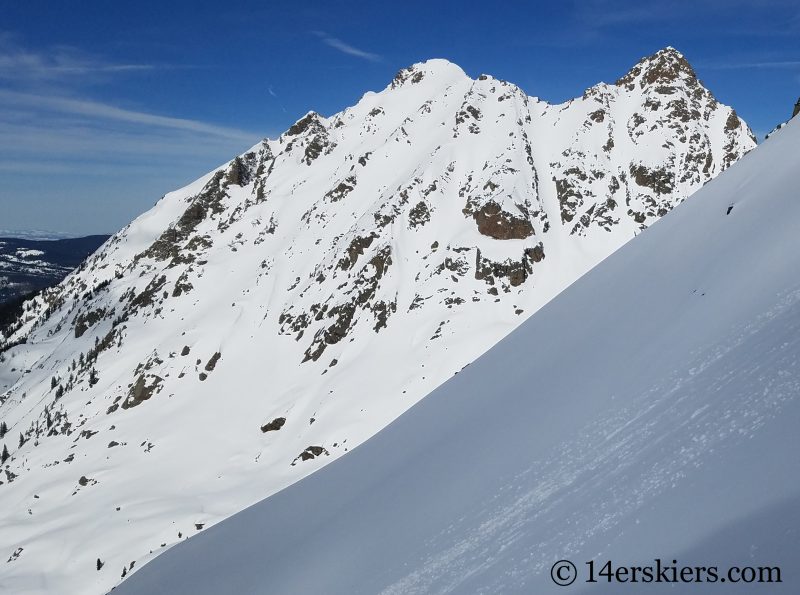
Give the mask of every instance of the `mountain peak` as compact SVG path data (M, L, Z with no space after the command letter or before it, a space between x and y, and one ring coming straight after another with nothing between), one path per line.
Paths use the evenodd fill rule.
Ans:
M314 111L309 111L301 118L294 123L285 133L288 136L296 136L301 134L310 128L317 129L321 127L321 116Z
M643 58L625 75L615 82L617 86L625 86L631 91L637 86L643 89L650 86L672 86L680 81L693 85L698 83L695 71L681 52L670 45L653 54Z
M421 62L419 62L400 70L395 76L390 85L392 89L409 84L416 84L430 78L441 79L451 79L455 80L466 78L466 73L457 65L445 59L431 59Z

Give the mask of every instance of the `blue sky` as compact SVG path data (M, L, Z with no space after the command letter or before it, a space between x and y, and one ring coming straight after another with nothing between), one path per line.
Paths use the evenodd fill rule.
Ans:
M788 117L800 91L800 2L794 0L737 1L731 0L511 2L280 2L59 2L31 0L3 5L0 21L0 229L45 229L76 234L113 232L153 204L161 195L194 179L267 136L276 136L311 108L327 116L355 103L365 91L382 89L400 68L436 56L456 62L473 77L485 72L515 83L528 93L556 103L577 95L599 80L613 82L641 57L670 44L683 52L718 100L733 106L760 136Z

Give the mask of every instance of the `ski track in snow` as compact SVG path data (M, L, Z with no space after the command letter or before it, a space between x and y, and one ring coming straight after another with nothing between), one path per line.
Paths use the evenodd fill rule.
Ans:
M501 487L495 497L428 542L420 549L437 553L419 561L420 569L382 591L386 595L450 593L501 561L513 570L477 593L521 593L533 577L548 573L554 561L573 558L592 537L613 531L619 523L657 495L673 488L685 477L685 467L701 467L708 452L724 450L729 440L745 441L756 433L769 419L781 414L783 403L800 395L797 355L800 351L800 289L783 296L772 310L763 313L758 321L731 332L729 337L691 357L687 376L679 371L658 382L631 405L620 408L577 431L552 452L547 453ZM786 341L762 354L765 360L752 361L749 349L763 337L770 347L776 335L786 336ZM571 499L589 488L594 494L591 508L581 510L570 507ZM670 457L646 455L663 446L673 451ZM750 344L740 358L736 352L743 344ZM469 536L454 543L451 536ZM530 543L529 535L537 535L537 543ZM696 403L706 403L698 410Z

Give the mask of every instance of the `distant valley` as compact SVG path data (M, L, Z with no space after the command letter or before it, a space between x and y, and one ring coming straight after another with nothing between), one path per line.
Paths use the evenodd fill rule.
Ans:
M56 285L108 239L108 235L94 235L86 237L52 240L0 237L0 329L8 313L16 309L26 297L44 288Z

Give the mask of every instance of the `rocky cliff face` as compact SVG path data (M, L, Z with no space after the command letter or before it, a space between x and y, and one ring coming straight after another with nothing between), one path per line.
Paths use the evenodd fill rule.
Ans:
M358 445L493 345L557 293L755 146L753 135L732 109L716 102L678 51L668 48L642 60L614 85L600 84L566 104L552 105L529 96L512 84L483 75L473 80L447 61L433 60L404 69L381 93L367 93L355 106L328 118L309 112L278 139L265 141L187 187L170 194L120 232L64 282L33 301L5 339L0 364L0 416L10 457L0 469L0 506L5 511L0 543L10 562L0 565L0 582L18 591L47 591L37 580L43 575L64 593L103 593L149 556L295 481Z

